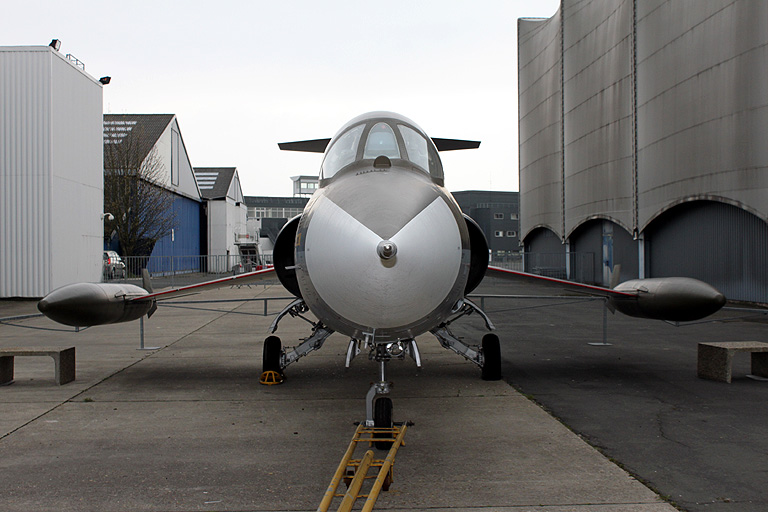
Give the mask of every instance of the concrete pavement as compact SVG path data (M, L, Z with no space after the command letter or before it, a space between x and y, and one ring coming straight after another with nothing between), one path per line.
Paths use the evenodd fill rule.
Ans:
M0 326L0 346L74 345L77 349L77 381L56 387L51 358L17 358L15 383L0 390L0 510L189 511L193 510L284 511L315 510L354 431L353 422L365 419L364 396L378 369L362 353L349 370L343 368L347 339L334 334L323 348L288 368L286 384L272 387L258 385L262 345L269 323L285 302L270 304L270 316L263 316L263 303L244 300L287 293L279 286L255 286L207 292L193 299L244 299L238 302L162 306L145 324L146 345L163 347L153 351L139 351L139 322L93 328L76 333L40 317ZM419 372L411 360L390 363L395 421L414 420L396 460L394 485L378 499L377 510L487 511L658 512L675 509L505 382L483 382L476 366L441 348L432 336L418 339L425 367ZM308 323L286 317L277 333L290 346L308 335ZM34 303L1 302L0 317L34 310Z

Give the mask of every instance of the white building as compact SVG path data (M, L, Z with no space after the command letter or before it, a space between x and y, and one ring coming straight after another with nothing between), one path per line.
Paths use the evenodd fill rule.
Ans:
M249 233L246 228L247 209L244 200L237 169L233 167L225 168L204 168L198 167L194 170L201 196L206 200L207 208L206 223L207 229L207 252L210 272L221 272L229 270L235 264L240 262L239 256L251 254L249 250L241 252L241 247L246 248L256 247L257 239L255 233Z
M0 47L0 192L0 297L39 297L63 285L84 281L100 281L102 262L103 226L101 216L103 212L102 84L51 46L28 47Z

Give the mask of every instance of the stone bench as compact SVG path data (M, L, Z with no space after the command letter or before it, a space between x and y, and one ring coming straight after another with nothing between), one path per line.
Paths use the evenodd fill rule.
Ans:
M75 347L64 348L54 347L30 347L28 348L0 348L0 385L11 384L14 378L14 358L21 356L49 356L53 358L55 365L55 380L58 385L62 385L75 380Z
M735 352L751 352L751 371L753 375L768 378L768 343L753 341L731 341L729 342L707 342L698 344L697 374L699 378L708 379L731 383L732 377L732 363Z

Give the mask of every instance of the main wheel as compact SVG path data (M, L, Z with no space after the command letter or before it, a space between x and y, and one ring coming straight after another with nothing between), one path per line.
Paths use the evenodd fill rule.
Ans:
M391 398L386 397L379 397L374 403L374 428L392 428L393 425L392 416L393 407ZM389 441L375 441L374 444L375 448L382 450L389 450L393 443ZM388 434L382 434L374 435L374 439L391 439L395 435L387 433Z
M490 381L501 379L501 359L499 338L495 334L489 333L484 336L482 340L482 349L484 360L482 371L482 379Z
M272 371L279 373L283 373L280 365L280 358L282 349L280 337L275 336L270 336L265 339L263 350L263 372Z

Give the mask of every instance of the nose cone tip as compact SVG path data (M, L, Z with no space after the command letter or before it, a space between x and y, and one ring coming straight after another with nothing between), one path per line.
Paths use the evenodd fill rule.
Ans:
M724 294L720 293L718 293L715 298L715 303L720 307L724 306L726 304L727 300Z
M50 309L50 305L48 301L46 299L42 299L38 302L37 307L40 312L44 314Z
M397 252L397 246L390 240L384 240L379 243L377 247L377 252L380 258L386 260L392 258Z

